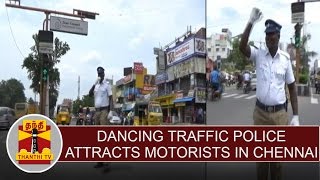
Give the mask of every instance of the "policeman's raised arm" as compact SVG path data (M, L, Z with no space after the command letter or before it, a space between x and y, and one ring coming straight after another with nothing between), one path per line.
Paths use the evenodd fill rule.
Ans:
M250 18L244 31L241 37L240 45L239 48L242 53L247 57L250 58L251 54L251 50L248 44L248 40L252 29L255 24L256 23L262 19L262 12L257 8L253 8L251 12Z
M248 41L251 30L253 26L251 23L248 23L242 35L241 34L241 39L239 47L240 51L247 57L249 58L251 54L251 50L248 44Z

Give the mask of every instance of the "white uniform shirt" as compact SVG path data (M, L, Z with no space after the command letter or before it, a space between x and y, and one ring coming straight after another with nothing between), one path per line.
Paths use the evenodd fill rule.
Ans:
M279 49L273 59L268 50L259 49L253 48L255 47L251 47L251 53L250 60L255 61L256 65L256 72L257 80L256 91L257 99L264 104L269 105L274 105L281 104L285 103L286 99L285 90L285 84L292 84L295 80L289 55L285 52Z
M109 106L109 96L113 94L112 93L111 87L108 82L109 81L103 80L103 82L101 84L99 83L96 84L94 90L94 98L95 108L97 108Z
M244 76L244 81L250 81L250 74L248 73L244 73L243 78Z

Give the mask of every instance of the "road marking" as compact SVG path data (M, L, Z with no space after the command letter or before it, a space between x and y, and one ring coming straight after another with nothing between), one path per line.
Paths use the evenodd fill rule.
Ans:
M312 97L314 96L314 95L312 91L312 88L309 88L311 95L311 104L318 104L319 103L317 98Z
M225 98L232 97L237 95L239 94L229 94L231 95L222 96Z
M318 101L318 99L311 97L311 104L319 104Z
M244 94L234 97L236 99L241 98L247 96L247 94Z
M221 94L222 96L227 94L228 93L223 93Z
M247 97L244 99L251 99L256 97L256 95L252 95L252 96Z

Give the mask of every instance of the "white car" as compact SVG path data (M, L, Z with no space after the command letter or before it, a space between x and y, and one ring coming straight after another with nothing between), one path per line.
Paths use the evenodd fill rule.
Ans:
M118 115L115 111L110 111L108 115L108 118L111 124L120 125L122 124L122 121Z
M251 76L251 89L255 91L256 89L257 78L255 73L252 73Z

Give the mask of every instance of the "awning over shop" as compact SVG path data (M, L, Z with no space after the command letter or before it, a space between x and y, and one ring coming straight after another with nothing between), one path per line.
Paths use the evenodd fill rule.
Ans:
M193 97L185 97L183 98L176 99L172 102L176 103L183 102L188 102L193 100L195 98Z

